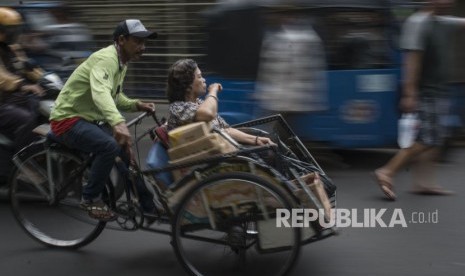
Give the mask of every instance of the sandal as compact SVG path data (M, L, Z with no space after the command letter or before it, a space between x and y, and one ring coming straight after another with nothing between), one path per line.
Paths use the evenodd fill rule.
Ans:
M87 201L83 200L80 205L83 209L87 211L89 216L94 219L102 221L111 221L116 220L117 216L114 212L112 212L108 206L101 200L95 202Z
M380 188L386 196L388 199L393 201L396 200L396 195L393 190L392 178L382 173L378 170L377 170L373 173L376 181L380 187Z

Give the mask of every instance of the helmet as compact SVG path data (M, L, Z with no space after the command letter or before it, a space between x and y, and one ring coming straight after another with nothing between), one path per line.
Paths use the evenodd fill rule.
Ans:
M16 11L10 8L0 7L0 42L5 42L9 44L14 43L16 40L20 30L22 23L22 18L20 14Z
M2 7L0 7L0 25L6 26L10 26L21 25L22 23L22 18L20 14L16 11L10 8Z

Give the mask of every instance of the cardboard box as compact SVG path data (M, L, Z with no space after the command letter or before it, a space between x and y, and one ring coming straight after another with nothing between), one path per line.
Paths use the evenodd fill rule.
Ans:
M168 150L168 155L172 161L180 159L199 153L203 151L209 151L214 154L215 153L226 153L231 151L230 147L225 144L229 143L223 139L219 134L215 133L211 133L199 139L186 143L179 145ZM217 151L210 151L215 150Z
M178 159L169 161L170 166L171 165L177 165L186 162L193 161L209 157L211 155L218 153L218 149L213 149L209 151L202 151L198 153L187 156L183 158ZM192 167L186 167L181 169L177 169L172 171L173 175L175 181L179 180L180 178L188 173L193 169L196 167L194 166Z
M257 190L255 186L246 183L228 180L229 181L224 181L219 185L209 187L204 190L206 198L212 208L217 208L234 205L232 209L239 209L238 204L251 201L255 203L258 199Z
M215 133L210 133L200 138L190 142L182 144L168 150L168 154L170 158L169 164L178 164L197 160L204 159L216 154L224 154L238 150L219 134ZM173 175L175 181L179 180L180 178L190 172L195 166L191 167L188 167L177 170L172 171Z
M174 129L168 132L170 147L176 147L182 144L188 143L203 137L207 135L211 132L211 127L210 123L202 122L197 122L189 124Z
M171 164L175 165L187 162L203 159L211 156L217 154L223 153L222 148L218 146L219 147L214 147L208 150L204 150L181 158L169 161L169 164ZM173 176L175 181L179 180L180 178L188 173L193 169L196 167L194 166L192 167L188 167L177 170L172 170Z

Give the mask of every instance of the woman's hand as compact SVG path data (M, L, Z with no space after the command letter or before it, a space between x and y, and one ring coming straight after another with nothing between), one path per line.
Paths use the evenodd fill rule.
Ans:
M209 85L208 89L208 93L210 94L215 93L212 95L216 95L216 94L222 91L222 85L219 83L213 83Z
M268 145L275 145L275 144L270 138L266 137L262 137L256 136L255 139L255 145L259 146Z

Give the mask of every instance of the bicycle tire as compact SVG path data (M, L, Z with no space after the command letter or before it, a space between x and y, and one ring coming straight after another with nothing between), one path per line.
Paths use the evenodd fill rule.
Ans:
M237 269L241 270L239 275L285 275L291 270L299 255L301 243L301 228L289 228L287 240L290 244L273 245L269 248L263 248L263 244L271 240L264 237L271 233L265 233L265 226L269 227L269 223L276 223L271 216L267 221L265 213L269 210L273 212L274 208L284 208L289 210L297 205L285 190L263 178L250 173L238 172L230 172L210 176L191 188L181 200L175 211L172 224L172 244L178 260L190 275L238 275ZM193 214L200 214L192 207L195 205L200 206L198 199L216 192L229 188L231 184L237 192L255 189L257 195L261 193L266 199L260 207L251 201L247 203L247 196L243 197L245 203L240 203L236 206L241 206L237 214L233 215L221 207L213 208L213 204L209 205L216 225L212 228L211 221L200 218L194 218ZM231 197L222 199L218 201L225 206L239 202L230 189L225 194L230 193ZM249 260L253 262L253 266L246 265ZM218 230L210 230L214 227ZM228 269L232 266L232 270Z
M19 153L20 163L14 167L10 180L10 198L12 211L16 220L24 231L35 240L48 246L62 248L78 248L86 245L96 239L105 227L106 223L101 221L91 219L84 210L80 208L81 191L85 176L85 170L77 174L75 178L71 180L72 170L84 167L82 159L73 153L58 149L25 150ZM64 183L66 179L73 183ZM51 188L55 182L55 188Z

